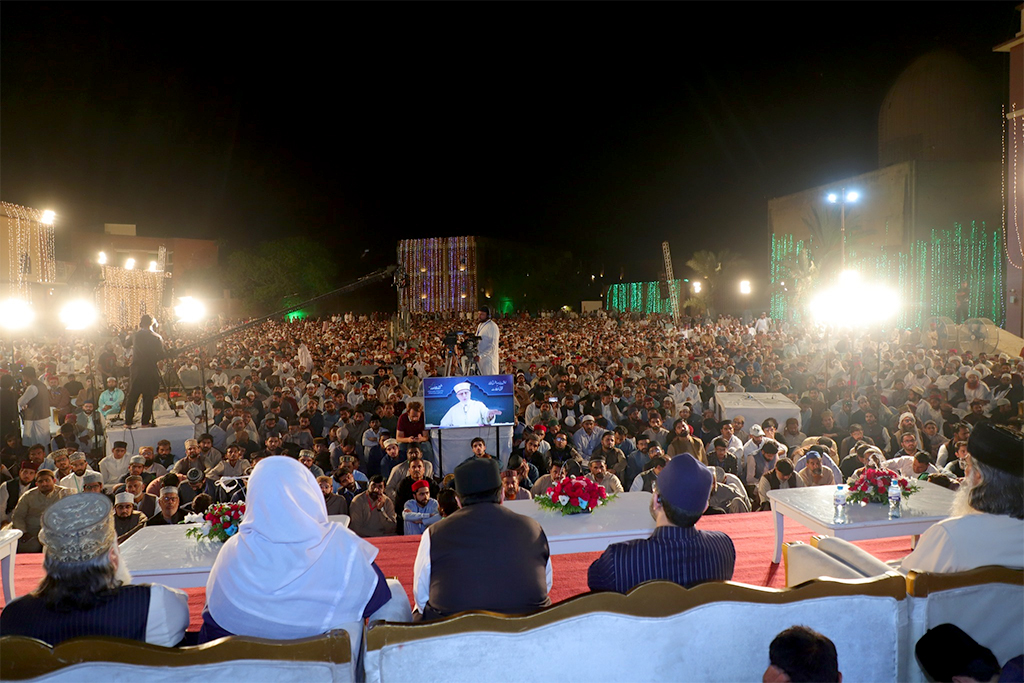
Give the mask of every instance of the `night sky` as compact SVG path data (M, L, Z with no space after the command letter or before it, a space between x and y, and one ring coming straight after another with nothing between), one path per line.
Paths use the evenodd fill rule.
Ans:
M766 262L766 200L876 168L878 107L894 79L916 56L942 46L971 60L1005 90L1008 58L990 49L1020 30L1015 1L962 3L468 4L45 4L5 2L0 59L2 126L0 196L7 201L58 211L60 229L101 231L103 222L137 224L139 234L223 239L226 249L303 232L323 242L352 277L392 262L397 238L476 234L520 241L525 257L542 258L550 245L568 248L615 278L654 279L659 265L661 240L669 239L679 266L694 250L732 248L760 265Z

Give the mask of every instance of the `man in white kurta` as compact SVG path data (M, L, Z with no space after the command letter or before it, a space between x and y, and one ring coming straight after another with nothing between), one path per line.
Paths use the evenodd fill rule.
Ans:
M468 427L492 424L496 415L501 414L499 410L490 410L484 403L471 399L471 389L472 385L468 382L462 382L455 385L454 389L459 402L450 408L440 422L440 427Z
M479 374L483 376L499 374L499 349L498 345L500 332L498 326L490 317L490 309L484 305L478 313L478 325L476 334L480 339L478 347L478 362Z

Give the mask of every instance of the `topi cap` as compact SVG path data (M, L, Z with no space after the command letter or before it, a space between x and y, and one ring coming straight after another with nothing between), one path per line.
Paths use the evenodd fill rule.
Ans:
M805 459L821 459L821 454L818 450L814 448L809 448L804 454Z
M687 453L682 453L672 458L657 477L657 487L659 496L675 508L694 514L701 514L707 509L714 480L710 470Z
M145 465L146 461L145 457L141 455L135 455L130 458L129 463L131 465L139 464L140 465Z
M112 444L112 448L122 448L127 449L128 445L126 441L114 441Z
M454 385L453 389L455 393L463 391L471 390L472 386L469 382L461 382Z
M189 483L197 483L203 480L204 476L203 471L197 468L192 468L188 470L186 477Z
M122 504L130 504L134 505L134 497L132 493L126 492L122 492L115 495L115 505Z
M174 493L175 497L179 495L179 491L177 487L173 486L167 486L160 488L159 493L160 497L162 497L165 495Z
M116 541L111 503L108 497L98 493L81 493L58 500L42 514L42 529L39 533L39 540L44 546L46 556L59 562L83 562L96 558L109 551Z
M429 482L421 478L412 484L412 489L413 493L417 492L420 488L429 488Z
M398 442L395 438L390 438L385 440L383 444L385 449L391 446L398 446Z
M102 474L95 472L87 472L83 477L83 485L89 485L103 482L103 478Z
M19 468L20 470L24 470L37 471L39 466L30 460L25 460L20 463Z
M68 449L64 448L65 449L59 449L54 451L50 454L50 458L55 461L61 457L69 456ZM69 459L74 459L73 457ZM84 460L84 453L83 458Z
M968 451L972 458L986 465L1018 477L1024 476L1024 435L1018 430L1006 426L983 422L975 427L968 440Z
M87 459L84 453L80 451L75 451L69 455L69 461L74 462L83 460ZM66 449L59 449L65 451L66 454Z
M496 460L488 458L472 458L460 464L454 471L456 491L460 497L476 494L498 489L502 486L500 474L500 466Z
M585 414L587 415L583 415L581 419L581 423L594 422L595 422L595 419L593 415Z

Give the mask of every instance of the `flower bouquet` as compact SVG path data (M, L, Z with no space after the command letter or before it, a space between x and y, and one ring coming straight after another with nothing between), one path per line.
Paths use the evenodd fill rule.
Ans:
M585 477L567 476L552 487L548 488L546 493L538 495L535 500L543 508L560 511L563 515L576 514L585 512L589 513L598 507L614 499L616 495L608 496L604 487Z
M885 469L878 469L869 467L861 470L847 481L848 487L848 500L863 503L888 503L888 489L892 481L898 481L903 498L907 498L919 489L908 480L896 472Z
M186 531L186 536L194 538L198 541L207 540L223 542L237 533L240 524L245 512L245 503L223 503L210 506L204 514L194 513L187 514L182 524L199 524L199 526L191 528Z

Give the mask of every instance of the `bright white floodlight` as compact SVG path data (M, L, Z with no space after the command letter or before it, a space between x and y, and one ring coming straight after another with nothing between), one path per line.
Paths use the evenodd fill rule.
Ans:
M835 193L829 193L826 198L831 203L836 203L838 200L838 195Z
M92 326L95 322L97 318L97 312L94 306L86 300L76 300L68 303L62 308L59 314L59 318L67 330L82 330Z
M44 210L40 218L40 222L47 225L53 225L55 217L55 212L51 210Z
M180 322L188 323L197 322L203 319L206 314L206 306L200 301L190 296L179 298L179 304L174 307L175 314Z
M744 280L739 283L739 287L741 294L747 295L751 293L751 284L749 280Z
M135 259L133 258L128 258L125 263L125 266L124 266L126 270L130 270L134 269L135 265Z
M812 318L819 324L838 327L863 327L883 323L896 315L900 308L898 293L883 285L863 283L857 271L848 270L841 273L837 284L821 292L811 300L809 307Z
M700 281L697 281L693 282L693 291L698 294L701 292L702 288L702 284Z
M97 259L97 263L104 266L107 262L107 255L102 250L98 255Z
M846 196L846 202L856 202L859 198L859 193L855 191L849 191Z
M151 261L149 262L149 266L148 268L149 272L157 272L157 262L155 261Z
M0 302L0 325L9 330L19 330L24 328L31 324L35 318L35 314L29 303L23 300L14 298L11 298L4 301Z

